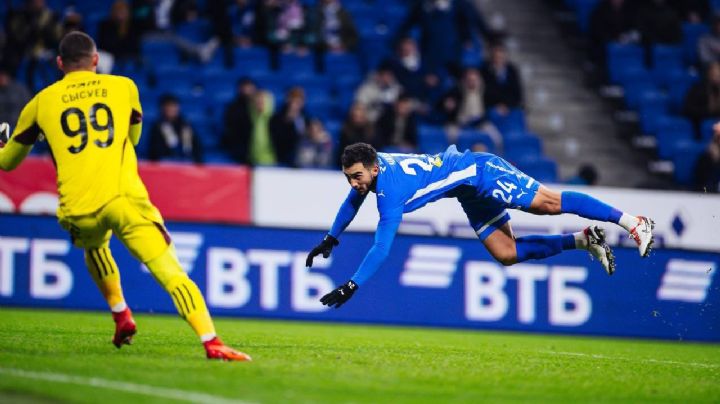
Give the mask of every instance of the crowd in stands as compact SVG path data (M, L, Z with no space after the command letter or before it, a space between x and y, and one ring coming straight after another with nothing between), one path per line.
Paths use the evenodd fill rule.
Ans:
M590 59L607 70L607 82L623 87L626 108L638 112L640 130L646 135L655 139L658 159L672 161L674 166L674 179L680 184L697 190L717 192L720 175L714 126L720 119L720 14L720 2L708 0L566 0L566 4L577 12L580 30L586 33L590 43Z
M278 0L117 0L110 4L86 0L12 0L0 12L5 23L0 42L0 103L4 120L13 122L29 96L60 77L54 65L55 48L63 33L81 29L96 38L101 59L98 71L129 76L139 85L144 111L144 134L136 150L143 159L324 168L336 167L344 145L364 140L385 151L436 153L455 142L461 148L497 152L543 182L557 180L555 163L542 155L542 142L525 128L522 84L518 70L509 59L502 34L489 29L480 12L469 0ZM709 140L707 120L720 116L720 67L720 19L713 19L708 1L618 0L566 0L570 6L593 4L583 23L592 42L592 59L607 65L611 82L645 84L632 106L639 111L657 112L645 127L663 133L657 114L669 119L683 113L695 123L693 156L699 156ZM626 48L641 52L630 57L637 69L627 69ZM697 81L688 68L708 71L706 79ZM672 71L660 68L659 57L668 54ZM682 47L691 31L695 42L690 51ZM623 71L615 72L619 52ZM683 65L674 65L677 50ZM681 102L670 96L682 92Z

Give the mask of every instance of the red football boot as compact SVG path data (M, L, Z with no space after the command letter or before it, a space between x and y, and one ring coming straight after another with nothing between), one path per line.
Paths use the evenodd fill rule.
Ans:
M216 337L211 340L203 343L206 353L208 359L218 359L228 361L251 361L252 359L250 356L242 352L237 351L227 346L217 337Z
M116 330L112 340L113 344L119 349L125 344L130 345L133 337L136 333L136 324L132 316L131 309L127 308L124 311L116 313L116 312L111 313L116 324Z

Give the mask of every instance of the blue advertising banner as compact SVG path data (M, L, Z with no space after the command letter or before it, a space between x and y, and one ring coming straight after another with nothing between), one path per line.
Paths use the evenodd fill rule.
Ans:
M386 264L340 309L327 309L317 299L351 277L374 240L371 233L345 233L330 259L316 259L314 268L305 268L305 255L323 236L322 232L213 225L170 223L169 228L182 264L204 293L211 311L216 315L361 322L661 338L720 342L720 254L658 249L648 259L640 259L635 249L616 248L618 271L611 277L583 251L569 251L553 258L505 267L495 263L478 240L398 235ZM85 268L82 250L72 247L68 237L51 217L0 215L0 306L12 306L99 309L107 308ZM113 239L111 246L119 267L127 301L134 311L175 312L171 299L120 243Z

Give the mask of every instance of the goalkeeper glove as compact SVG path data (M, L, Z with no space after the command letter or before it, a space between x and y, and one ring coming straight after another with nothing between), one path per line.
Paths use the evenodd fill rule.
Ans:
M354 281L350 280L344 284L338 287L331 292L323 296L320 300L322 304L327 306L332 307L338 308L348 301L359 287Z
M308 255L306 259L306 266L311 267L313 263L313 258L318 255L322 254L324 258L328 258L331 252L333 247L338 245L339 241L334 237L328 234L324 238L321 243L314 248Z

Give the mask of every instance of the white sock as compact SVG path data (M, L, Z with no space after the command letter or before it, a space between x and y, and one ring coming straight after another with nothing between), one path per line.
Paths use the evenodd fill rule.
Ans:
M580 231L580 232L573 233L573 234L575 241L575 245L577 249L583 249L587 250L588 248L588 242L587 237L584 233L584 231Z
M125 302L121 302L111 307L111 311L115 313L119 313L122 312L127 309L127 306Z
M200 338L203 343L210 341L216 337L216 334L214 333L209 333L211 334L206 334L201 336Z
M629 232L635 227L639 224L639 220L637 217L630 215L626 213L623 213L618 223L618 224Z

